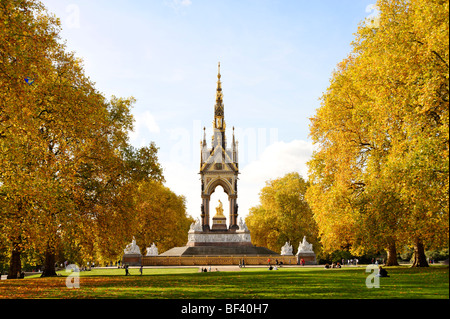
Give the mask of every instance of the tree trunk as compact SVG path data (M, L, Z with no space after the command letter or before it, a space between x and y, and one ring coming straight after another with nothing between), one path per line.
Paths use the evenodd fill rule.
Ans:
M414 246L413 263L411 267L427 267L429 266L427 261L426 258L423 244L420 238L416 238L415 243L414 241Z
M12 251L11 255L9 271L7 277L7 279L16 279L21 277L21 260L20 256L21 252L20 251L19 244L16 242L14 242Z
M45 253L45 257L43 273L42 273L41 277L46 277L57 276L55 268L55 263L56 257L55 259L55 254L52 249L47 249L47 251Z
M388 248L386 249L387 255L387 259L385 263L386 266L398 266L397 254L395 241L394 240L390 240L388 244Z

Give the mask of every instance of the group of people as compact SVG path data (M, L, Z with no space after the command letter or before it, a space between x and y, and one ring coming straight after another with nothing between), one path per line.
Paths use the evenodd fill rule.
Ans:
M207 269L207 267L203 268L203 266L200 271L203 272L211 272L212 270L210 265ZM214 271L219 272L219 269L217 268L214 269L216 270Z
M382 266L379 266L377 277L390 277L386 269L382 268ZM339 262L335 263L333 262L330 266L327 262L324 267L326 269L337 268L341 268L341 264Z
M341 264L339 262L335 263L333 262L330 266L327 262L327 265L326 263L324 267L325 269L334 268L341 268Z
M278 261L278 259L275 259L275 265L278 266L282 266L283 264L283 262L282 261ZM268 262L268 266L272 265L271 264L271 260L270 258L266 261Z
M208 268L205 267L204 269L202 266L201 271L202 272L209 272L207 271L211 272L211 266L209 266L209 271Z
M356 258L351 258L353 259L349 259L348 258L347 263L348 266L353 265L357 266L359 262L360 261ZM341 266L344 266L345 264L345 260L343 257L342 261Z
M268 270L278 270L278 266L282 267L283 263L282 261L278 261L278 259L275 259L275 266L272 266L270 262L271 262L270 257L268 260Z

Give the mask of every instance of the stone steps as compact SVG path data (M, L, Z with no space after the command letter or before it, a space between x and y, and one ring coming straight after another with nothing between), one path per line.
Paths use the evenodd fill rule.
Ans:
M200 246L190 247L187 246L183 247L176 247L169 250L159 255L162 256L257 256L262 255L275 256L279 255L279 254L264 247L246 246L227 247L217 246Z

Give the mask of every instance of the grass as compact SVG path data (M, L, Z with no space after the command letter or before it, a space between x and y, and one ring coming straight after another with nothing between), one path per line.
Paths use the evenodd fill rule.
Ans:
M337 269L325 269L317 267L287 268L270 271L264 268L245 268L240 271L199 273L197 268L144 268L144 275L140 276L137 268L130 269L131 276L124 276L124 269L95 269L89 272L81 272L79 277L80 289L68 289L65 284L68 273L62 271L60 277L47 278L31 277L20 280L0 280L0 298L112 298L203 299L253 298L290 299L383 299L404 298L423 299L428 298L449 299L449 266L434 266L427 268L412 268L401 266L399 267L387 267L390 278L380 278L380 288L366 288L366 276L365 267L353 267Z

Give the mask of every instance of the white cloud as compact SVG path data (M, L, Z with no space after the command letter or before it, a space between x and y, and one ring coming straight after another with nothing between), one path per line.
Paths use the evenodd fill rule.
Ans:
M146 111L140 114L135 114L134 130L129 134L131 142L135 145L143 146L147 144L149 140L148 136L150 132L151 133L160 133L160 128L156 121L154 116L148 111Z
M178 195L182 195L186 197L187 213L196 218L200 216L201 194L201 188L200 177L197 170L193 167L189 167L181 163L172 161L172 162L161 163L164 169L163 174L166 181L165 185Z
M300 140L295 140L289 143L283 142L277 142L270 145L263 151L258 160L251 162L242 169L242 175L241 179L249 182L263 184L267 180L281 177L287 173L295 171L300 173L305 179L307 176L307 168L306 163L311 157L313 149L312 143Z
M184 8L189 6L192 4L191 0L165 0L164 3L166 6L170 7L176 11L182 8Z
M192 4L193 3L189 0L182 0L180 1L179 1L182 6L188 6Z
M310 160L313 151L313 147L312 143L300 140L294 140L288 143L284 142L277 142L270 145L266 148L256 161L251 162L241 169L238 199L240 216L243 217L247 215L250 208L259 204L259 192L265 185L266 181L279 178L290 172L298 172L306 180L308 171L306 163Z

